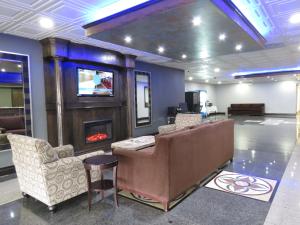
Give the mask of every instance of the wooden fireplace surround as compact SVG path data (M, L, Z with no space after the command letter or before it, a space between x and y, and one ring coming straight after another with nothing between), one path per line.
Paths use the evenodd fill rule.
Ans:
M87 45L73 43L66 40L55 38L48 38L41 41L43 48L46 103L47 122L48 140L51 145L56 146L66 144L73 144L76 154L80 154L101 149L106 150L110 149L110 143L121 140L131 136L132 132L132 114L131 110L133 103L134 78L135 56L122 54L117 52ZM114 97L77 97L77 67L83 68L90 69L108 70L114 72ZM102 119L109 119L113 120L112 129L113 136L112 139L90 144L85 143L84 134L84 122Z

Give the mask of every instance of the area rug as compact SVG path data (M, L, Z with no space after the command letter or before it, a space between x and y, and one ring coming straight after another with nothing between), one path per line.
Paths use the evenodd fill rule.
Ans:
M132 193L123 190L117 193L119 194L119 195L136 201L153 207L159 209L164 210L163 206L161 203L151 199L147 198L143 196ZM175 200L170 203L169 208L170 209L172 209L174 207L188 196L197 188L196 186L191 188L183 194L182 194L175 199Z
M0 205L3 205L8 203L22 198L22 195L20 190L19 185L17 178L15 178L2 182L0 182L0 191L1 195L0 200Z
M206 187L222 191L229 193L240 195L246 197L263 201L268 202L271 197L277 182L276 180L272 180L263 178L255 177L227 171L223 171L207 184L204 186Z

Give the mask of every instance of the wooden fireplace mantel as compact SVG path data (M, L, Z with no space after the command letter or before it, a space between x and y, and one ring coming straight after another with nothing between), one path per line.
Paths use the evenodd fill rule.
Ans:
M48 38L40 41L43 47L46 101L48 137L48 141L54 146L66 144L72 144L77 153L82 153L99 149L109 150L111 143L132 136L132 114L131 109L133 104L132 89L134 86L134 72L136 56L130 55L125 55L118 52L83 44L73 43L69 41L57 38ZM114 72L114 97L77 97L77 77L76 68L78 67L97 69L107 69ZM83 142L83 122L92 119L112 119L113 123L113 136L112 140L88 145Z

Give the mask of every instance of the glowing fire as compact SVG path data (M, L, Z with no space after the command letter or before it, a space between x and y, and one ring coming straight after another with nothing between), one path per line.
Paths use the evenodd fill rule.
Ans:
M86 137L87 142L96 142L104 140L108 138L108 135L104 133L95 133L97 134L93 134Z

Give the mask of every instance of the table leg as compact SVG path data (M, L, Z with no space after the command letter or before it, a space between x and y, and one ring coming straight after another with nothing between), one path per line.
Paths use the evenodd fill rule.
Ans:
M117 167L116 165L113 169L113 173L114 185L114 195L115 207L119 208L117 207L119 207L118 201L118 197L117 195L118 195L117 180Z
M91 200L92 196L91 183L91 178L90 171L89 169L85 169L87 178L88 192L88 208L90 212L91 208Z
M100 176L101 182L103 179L103 173L101 169L100 171ZM101 191L101 197L103 201L104 198L104 190Z

